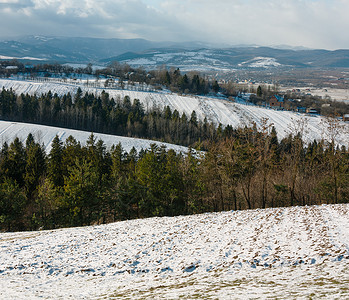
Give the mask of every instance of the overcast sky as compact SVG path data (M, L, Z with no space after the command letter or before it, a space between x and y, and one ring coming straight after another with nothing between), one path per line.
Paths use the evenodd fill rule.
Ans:
M349 48L349 0L0 0L0 38L23 35L85 36L115 38L143 38L155 41L199 41L229 44L288 45L330 49Z

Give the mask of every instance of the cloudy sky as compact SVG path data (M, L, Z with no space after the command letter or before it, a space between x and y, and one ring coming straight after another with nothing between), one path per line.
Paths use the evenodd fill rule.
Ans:
M229 44L288 45L330 49L349 48L349 0L0 0L0 38L24 35L85 36L115 38L143 38L155 41L199 41Z

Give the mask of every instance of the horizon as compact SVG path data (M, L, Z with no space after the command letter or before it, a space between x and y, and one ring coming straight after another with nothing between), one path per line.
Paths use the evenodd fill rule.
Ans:
M159 41L144 38L140 37L132 37L128 38L112 37L110 38L106 37L84 36L76 36L54 35L29 34L27 35L21 35L4 37L0 37L0 42L20 41L23 39L32 37L33 38L48 38L52 39L56 38L60 39L69 38L93 39L108 40L142 40L150 42L159 43L166 43L168 44L173 43L174 45L179 44L203 44L202 48L214 48L218 49L231 48L245 48L243 47L252 48L270 48L284 50L291 50L295 51L312 50L337 51L344 50L349 50L349 48L337 48L333 49L325 48L312 48L301 45L275 44L271 45L265 44L266 45L258 44L232 44L208 42L199 40L183 41L178 42L169 40Z
M346 37L346 33L349 28L349 20L345 14L349 9L349 3L342 0L293 0L285 1L269 0L262 2L255 0L246 0L234 1L218 0L213 3L207 0L198 1L194 0L182 1L164 0L92 0L79 2L64 0L60 1L56 0L0 0L0 26L5 29L0 33L0 39L30 35L49 36L131 39L138 38L158 42L164 42L168 41L176 43L198 41L203 43L237 45L259 45L263 47L269 47L286 45L290 47L300 47L329 50L349 49L349 42Z

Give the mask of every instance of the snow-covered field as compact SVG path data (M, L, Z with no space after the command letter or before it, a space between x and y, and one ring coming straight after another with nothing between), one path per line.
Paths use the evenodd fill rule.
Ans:
M61 141L65 141L70 135L72 136L83 145L84 145L92 132L74 130L70 129L46 126L26 123L3 121L0 120L0 146L5 142L9 144L17 137L24 142L30 132L32 133L36 141L45 145L46 152L49 153L51 149L52 142L56 135L58 135ZM113 145L117 145L120 142L124 150L128 152L134 147L138 152L142 149L149 149L151 144L164 145L168 149L173 149L177 152L188 153L188 148L186 147L144 139L133 138L104 134L94 133L95 137L103 140L108 149Z
M32 232L0 233L0 299L31 299L35 298L68 299L175 299L182 298L213 299L271 299L313 299L323 297L327 299L349 299L349 204L305 207L279 208L260 210L234 211L187 216L155 218L124 221L106 225Z
M240 63L238 66L248 66L252 68L260 68L262 67L267 68L271 66L276 67L281 65L280 62L279 64L275 58L265 57L255 57L255 58L245 62Z
M306 93L310 93L313 95L320 96L324 98L328 97L327 96L331 97L331 99L335 101L339 101L347 103L349 103L349 89L328 88L319 89L308 87L303 87L305 88L300 88L300 91Z
M306 143L315 139L326 138L322 122L323 118L316 116L308 116L301 114L285 111L278 111L254 106L250 106L231 102L225 99L210 97L186 96L162 92L147 92L111 89L105 89L110 95L116 99L118 97L122 98L127 95L132 99L138 98L147 110L154 106L159 107L169 106L173 109L177 109L180 113L184 112L189 115L195 110L199 118L203 120L205 117L216 124L221 123L225 126L229 124L235 127L250 125L254 122L260 126L262 118L268 118L270 122L274 124L280 138L284 137L306 119L308 133L305 134ZM0 87L11 88L18 93L40 94L48 92L49 90L60 95L70 92L74 94L80 85L77 85L51 82L47 83L14 80L0 79ZM349 140L349 124L343 124L344 128L341 133L337 138L337 143L348 146ZM82 90L98 94L102 92L103 88L89 88L82 84L80 86Z

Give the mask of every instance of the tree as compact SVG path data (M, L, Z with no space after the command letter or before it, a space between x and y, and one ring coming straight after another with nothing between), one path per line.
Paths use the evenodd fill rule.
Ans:
M57 213L60 206L61 199L61 195L59 187L55 187L53 183L49 178L44 178L41 182L38 187L37 196L35 200L37 215L37 221L40 226L45 229L51 228L55 228L56 224L59 225L60 220L58 218Z
M213 83L212 88L212 90L216 93L218 93L220 89L220 87L216 79Z
M23 229L23 223L24 219L23 216L26 199L24 192L20 188L17 182L10 178L6 178L4 182L0 184L0 228L5 229L8 231L15 230L19 230Z
M7 167L5 171L5 175L14 180L18 183L21 188L24 184L24 178L26 163L26 158L25 147L24 149L23 144L17 136L12 143L11 143L9 148L6 162L3 164Z
M55 186L63 186L64 182L64 171L62 157L63 159L63 144L60 140L58 136L59 135L56 135L52 142L51 146L51 150L48 157L48 162L47 167L48 177L52 182Z
M154 144L152 144L150 149L138 162L136 169L136 174L137 182L144 187L146 192L139 205L140 210L143 216L162 216L165 214L166 208L161 202L165 196L166 190L163 184L163 179L164 169L161 150Z
M89 162L85 159L81 160L77 159L75 161L75 165L69 168L69 175L65 177L63 202L68 214L69 220L69 225L74 226L89 225L92 220L96 218L96 215L99 215L98 209L100 191L98 188L98 176L96 168Z
M46 156L45 151L43 147L36 143L31 143L27 152L24 181L28 199L32 198L33 194L37 187L41 178L44 174L46 170Z

